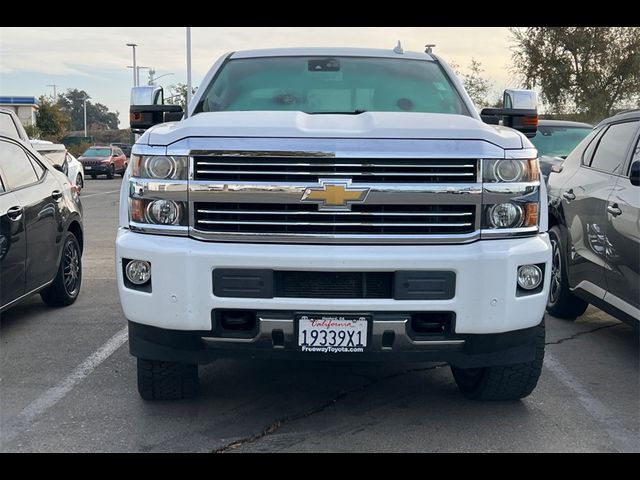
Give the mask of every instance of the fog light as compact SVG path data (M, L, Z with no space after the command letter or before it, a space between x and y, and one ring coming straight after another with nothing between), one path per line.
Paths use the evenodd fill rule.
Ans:
M522 288L526 290L533 290L539 286L543 278L542 271L538 266L534 265L525 265L519 267L517 273L517 279L518 285Z
M518 206L512 203L503 203L501 204L493 205L488 210L488 223L493 228L511 228L518 227L522 221L522 209Z
M128 262L126 266L125 271L127 278L132 284L139 285L146 284L144 283L148 282L151 276L151 267L150 262L146 261L138 260L133 260Z
M166 225L176 224L179 219L180 210L176 202L169 200L153 200L147 207L147 216L149 220L149 223L154 223Z

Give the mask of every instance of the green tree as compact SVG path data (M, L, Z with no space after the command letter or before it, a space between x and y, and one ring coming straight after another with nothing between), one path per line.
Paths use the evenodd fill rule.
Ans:
M71 123L69 116L56 104L52 103L47 97L41 96L39 99L39 107L36 113L36 120L35 129L31 130L28 134L40 137L44 139L56 142L65 135L69 128Z
M469 96L476 106L480 108L487 107L490 103L488 99L488 95L493 84L493 82L481 76L484 71L480 62L472 58L466 73L461 73L459 64L453 61L448 64L460 79Z
M170 95L166 97L166 103L180 106L184 109L186 108L187 98L187 85L183 83L177 83L169 86ZM197 91L197 87L192 87L192 96Z
M512 28L514 71L521 76L525 88L539 87L543 103L549 107L552 113L565 113L572 112L585 114L588 119L597 120L611 115L614 108L636 104L640 101L640 27L531 27L527 28Z
M83 90L73 89L69 89L63 94L59 95L58 101L57 105L71 117L72 130L80 130L84 129L84 99L90 96ZM87 102L87 124L88 128L101 130L110 129L117 129L119 122L119 112L110 112L107 106L100 103L94 103L89 99Z

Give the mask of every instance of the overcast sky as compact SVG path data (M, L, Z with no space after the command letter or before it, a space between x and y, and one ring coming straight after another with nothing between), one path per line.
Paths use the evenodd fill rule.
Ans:
M131 69L125 68L132 63L132 49L125 43L137 43L137 65L155 68L157 77L164 74L173 73L160 79L158 83L165 87L178 82L186 83L186 36L184 27L89 27L46 27L20 28L0 27L0 96L29 96L52 95L53 88L46 85L57 84L58 94L68 88L84 89L93 99L120 113L121 128L127 128L129 93L133 82ZM497 97L502 88L518 86L508 68L510 61L510 35L507 28L497 27L352 27L259 27L193 27L192 32L192 75L194 87L198 85L214 61L225 52L244 49L298 46L329 46L393 48L400 39L405 50L423 51L425 43L436 43L435 52L449 62L454 61L465 70L472 57L481 62L485 70L484 75L494 81L494 92L491 97ZM147 70L140 70L140 84L147 84Z

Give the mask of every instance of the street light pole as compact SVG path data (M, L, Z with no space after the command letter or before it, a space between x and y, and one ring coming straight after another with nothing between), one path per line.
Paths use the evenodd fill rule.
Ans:
M87 111L86 102L88 97L85 97L83 102L84 106L84 136L85 138L88 136L87 133Z
M138 45L134 43L128 43L125 45L132 47L133 51L133 83L134 87L138 86L138 73L137 75L138 70L136 67L136 48Z
M57 84L48 84L47 87L53 87L54 97L54 103L57 99Z
M191 71L191 27L186 27L186 31L187 65L187 97L186 99L187 103L185 107L185 118L189 117L188 116L188 107L190 103L191 99L192 86Z

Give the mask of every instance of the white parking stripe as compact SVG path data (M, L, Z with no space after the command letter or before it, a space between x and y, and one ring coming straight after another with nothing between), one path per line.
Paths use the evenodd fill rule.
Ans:
M115 193L119 193L120 192L119 188L118 190L108 191L106 192L96 193L85 195L80 194L80 199L89 198L89 197L98 196Z
M575 393L578 401L587 412L598 422L611 438L613 446L620 452L640 452L640 439L637 432L632 431L624 424L619 419L611 410L600 401L591 395L569 371L559 363L557 359L547 351L545 353L544 366L554 374L558 380Z
M128 340L128 328L124 327L81 363L74 371L58 384L46 391L16 416L0 428L0 445L4 445L10 442L49 409L61 400L77 385L89 375L103 362Z

